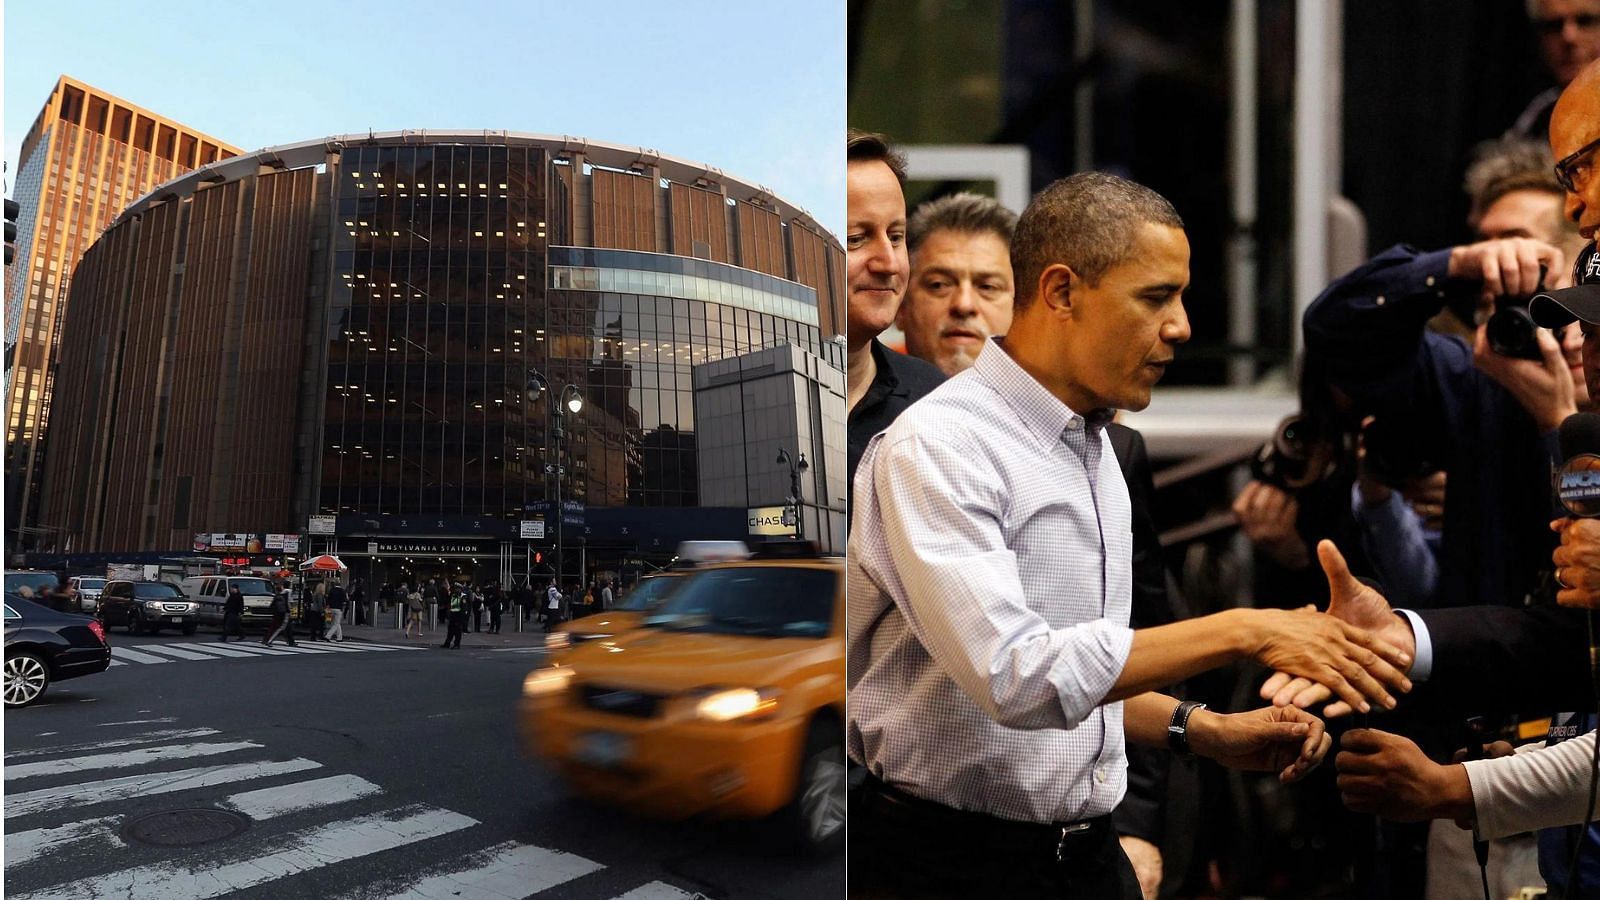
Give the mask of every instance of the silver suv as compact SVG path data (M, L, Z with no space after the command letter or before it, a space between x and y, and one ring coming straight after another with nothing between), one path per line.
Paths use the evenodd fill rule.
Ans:
M100 617L106 626L125 625L132 634L157 633L162 628L179 628L185 635L193 635L197 630L199 618L199 604L185 597L177 587L165 582L113 580L107 582L100 598Z
M69 583L77 592L79 599L81 612L92 615L96 612L98 605L98 599L107 581L105 577L89 576L76 576L69 578Z

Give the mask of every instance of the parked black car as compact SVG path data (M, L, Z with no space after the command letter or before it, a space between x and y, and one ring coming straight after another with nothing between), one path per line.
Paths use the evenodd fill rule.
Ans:
M4 628L3 697L6 708L25 706L37 700L54 681L102 672L110 666L111 651L103 625L91 616L58 612L8 592L5 597Z
M199 618L199 603L184 596L177 586L165 582L112 580L105 585L100 598L99 615L105 626L124 625L134 634L157 633L162 627L179 628L185 635L193 635L197 630Z

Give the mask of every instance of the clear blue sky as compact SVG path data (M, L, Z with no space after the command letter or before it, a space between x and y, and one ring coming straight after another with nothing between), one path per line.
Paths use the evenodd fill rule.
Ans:
M21 142L59 74L66 74L248 150L342 133L409 128L482 128L569 135L642 146L712 166L757 184L808 210L838 236L844 222L845 2L614 0L601 4L523 0L396 0L244 3L227 0L11 0L4 4L4 152L13 178Z

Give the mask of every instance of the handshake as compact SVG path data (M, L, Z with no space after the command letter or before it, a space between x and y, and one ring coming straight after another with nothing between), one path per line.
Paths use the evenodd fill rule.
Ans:
M1435 764L1412 740L1364 727L1345 732L1336 761L1341 798L1348 808L1401 822L1445 818L1464 824L1475 820L1482 835L1490 837L1582 821L1586 813L1572 802L1587 798L1588 756L1595 736L1502 759L1511 749L1502 744L1482 749L1491 758L1481 763ZM1418 643L1409 618L1395 613L1381 593L1353 578L1333 545L1325 540L1317 549L1332 588L1329 616L1412 658ZM1600 608L1600 519L1563 518L1551 524L1562 540L1552 557L1560 607L1589 610ZM1303 709L1327 703L1321 714L1331 720L1367 708L1321 678L1275 665L1276 673L1261 687L1261 696L1276 708ZM1559 628L1582 633L1581 621L1561 618L1559 613L1495 608L1474 613L1480 631L1505 631L1549 634L1550 622L1560 620ZM1550 795L1544 805L1500 798L1498 785L1515 782L1544 785ZM1494 665L1462 646L1441 646L1436 636L1430 639L1436 659L1453 657L1458 671L1467 654L1479 665ZM1547 692L1557 685L1542 684L1523 687L1516 702L1548 705ZM1579 665L1581 635L1549 649ZM1532 819L1512 814L1525 807L1545 810Z

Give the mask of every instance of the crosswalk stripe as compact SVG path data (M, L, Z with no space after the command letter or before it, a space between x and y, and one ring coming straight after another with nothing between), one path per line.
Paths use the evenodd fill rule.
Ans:
M4 836L5 863L8 868L23 865L42 855L61 851L77 845L100 844L104 850L127 846L116 832L120 816L108 816L80 821L65 825L22 832L7 832Z
M320 768L320 764L303 758L287 760L193 768L175 771L134 775L10 794L6 798L4 817L9 819L49 810L53 811L146 795L160 794Z
M183 660L214 660L218 657L203 653L198 653L173 645L141 645L143 650L173 657Z
M684 891L663 882L655 881L641 886L617 897L612 900L680 900L680 898L694 898L701 895Z
M221 801L221 805L258 821L282 815L341 803L380 793L380 786L353 775L340 775L236 794ZM22 866L41 856L71 849L79 852L92 846L101 851L126 847L119 833L122 816L106 816L59 826L5 834L4 845L7 866Z
M252 656L249 652L230 647L222 646L219 642L202 644L197 643L177 645L169 645L207 654L228 658L242 658Z
M277 644L272 648L287 653L318 654L328 652L323 650L306 646L304 640L294 645L290 645L281 643Z
M8 765L14 760L46 755L80 753L168 740L184 740L215 735L219 733L216 729L206 728L197 729L169 729L152 731L132 737L108 741L23 750L15 750L5 753L5 760Z
M109 666L118 666L127 665L127 663L120 660L114 659L109 662Z
M382 789L378 785L354 775L344 774L308 781L296 782L278 787L266 788L233 795L222 801L222 805L255 819L262 819L290 812L337 804L380 793Z
M172 660L120 647L112 647L113 660L122 660L127 662L150 663L166 663Z
M257 642L252 641L241 645L236 644L228 648L248 655L271 656L279 656L294 655L276 648L269 648Z
M15 779L159 762L169 759L179 759L213 755L244 749L261 749L262 745L246 741L235 742L165 745L108 753L21 764L7 764L4 769L4 781L10 781Z
M404 817L395 818L393 813L382 813L299 832L283 850L216 867L206 860L187 865L180 861L150 865L85 879L36 892L16 895L18 900L81 900L86 897L116 896L122 900L164 900L171 897L204 898L223 896L284 877L464 829L478 823L465 815L430 807L412 807Z
M363 652L364 648L344 646L341 642L323 641L319 642L315 641L307 642L316 649L331 652L352 652L356 653Z
M390 650L413 650L421 649L423 648L415 644L405 645L392 645L384 643L378 643L363 641L357 645L365 649Z
M602 869L603 865L580 856L530 845L509 842L488 848L487 853L473 854L478 864L451 872L429 876L390 896L388 900L504 900L528 896Z

